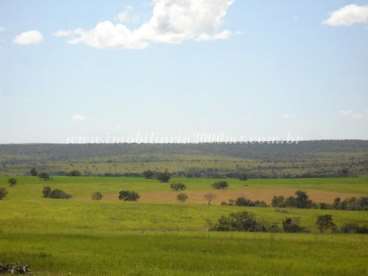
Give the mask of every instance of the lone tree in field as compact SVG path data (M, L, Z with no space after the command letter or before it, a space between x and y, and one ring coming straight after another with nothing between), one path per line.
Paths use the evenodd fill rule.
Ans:
M213 193L208 193L204 195L204 197L206 200L209 206L210 205L211 205L213 201L216 197L217 196Z
M183 203L187 201L188 197L188 195L184 193L179 193L177 196L177 200Z
M157 178L161 183L168 183L171 177L170 173L167 171L163 172L158 173Z
M186 185L181 183L173 183L175 184L171 184L170 187L173 191L182 191L186 190Z
M17 180L14 178L10 178L8 181L9 186L12 187L16 185L17 184Z
M322 215L317 217L316 224L320 232L322 233L326 231L330 230L333 232L337 230L336 226L333 221L332 215Z
M221 190L227 189L229 186L229 184L225 181L218 181L220 182L216 182L212 184L212 186L214 189Z
M91 200L102 200L103 196L102 193L98 192L94 192L96 193L93 193L91 198L93 199Z
M34 168L33 167L30 171L31 176L37 176L38 174L37 170Z
M136 201L140 198L139 194L133 191L120 191L119 194L119 200L128 201Z
M7 191L5 188L0 188L0 200L4 199L6 196L8 192Z

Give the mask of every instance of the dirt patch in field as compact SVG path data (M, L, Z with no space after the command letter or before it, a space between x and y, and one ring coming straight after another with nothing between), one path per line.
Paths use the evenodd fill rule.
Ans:
M230 191L207 191L185 192L189 196L187 203L206 203L205 195L212 192L215 196L213 203L216 204L240 197L245 197L252 200L261 200L271 204L273 196L277 196L281 195L286 197L294 195L296 191L295 189L266 189L268 188L256 189L249 188L242 190ZM172 192L147 192L141 194L140 202L153 203L172 203L177 202L176 197L178 193ZM361 195L315 190L304 190L314 202L322 202L331 203L335 198L339 197L343 199L348 197L359 196Z

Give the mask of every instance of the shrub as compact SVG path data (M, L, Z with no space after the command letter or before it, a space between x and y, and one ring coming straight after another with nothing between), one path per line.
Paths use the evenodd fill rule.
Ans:
M368 210L368 197L363 197L359 198L353 197L352 198L348 198L344 200L339 199L341 198L336 198L332 206L336 209L347 210Z
M179 193L177 196L177 200L181 202L183 202L187 201L188 197L188 195L184 193Z
M48 198L52 190L50 187L47 186L43 188L42 193L44 198Z
M140 198L139 194L133 191L120 191L119 194L119 200L130 201L136 201Z
M309 198L307 194L308 193L306 193L302 191L298 191L295 193L296 197L296 207L299 208L311 208L312 204L312 202Z
M81 172L77 170L73 170L71 171L66 175L70 176L75 177L81 176Z
M267 204L263 201L253 201L249 199L242 197L239 198L234 201L234 204L237 206L257 207L267 207ZM233 201L229 202L229 205L231 205L230 203Z
M152 179L154 176L154 172L150 170L145 171L143 172L143 176L147 179Z
M294 218L286 218L282 223L284 232L291 233L293 233L304 232L304 228L300 226L298 220Z
M255 217L250 213L246 212L242 212L238 213L233 213L228 216L222 216L218 221L210 230L215 231L235 231L256 232L265 232L266 228L260 223L256 221Z
M33 167L30 171L31 176L37 176L38 174L37 170L34 168Z
M272 200L272 205L273 207L282 208L288 207L299 208L312 208L313 206L313 202L311 201L306 193L302 191L297 191L294 196L289 197L285 199L283 196L274 196Z
M64 192L64 191L57 189L55 189L50 192L48 197L52 199L70 199L72 196L71 195Z
M96 193L93 193L91 197L93 201L94 200L102 200L103 196L102 193L98 192L94 192Z
M350 234L355 233L364 234L368 234L368 227L366 226L360 226L356 224L345 224L340 228L340 232L344 233L348 233Z
M157 179L162 183L168 183L171 177L170 173L167 171L163 172L159 172L157 175Z
M286 207L285 200L284 196L274 196L272 200L272 207L281 208L282 208Z
M38 177L45 181L48 181L50 178L49 174L44 172L40 173L39 174L38 176L40 176Z
M1 187L0 188L0 200L4 199L8 193L6 189Z
M275 233L279 233L283 231L282 230L279 225L275 224L270 224L272 225L267 228L267 232Z
M17 180L15 178L12 178L8 179L9 186L12 187L16 185L17 184Z
M322 215L317 217L316 224L320 232L322 233L328 230L330 230L333 232L337 231L336 230L336 226L333 221L333 219L331 215Z
M218 181L220 182L216 182L212 184L212 185L214 189L223 190L229 187L229 184L225 181Z
M59 189L55 189L53 190L49 187L47 186L43 188L42 193L44 198L59 199L70 199L72 196Z
M182 191L186 190L186 185L181 183L174 183L176 184L171 184L170 187L172 190L177 191Z

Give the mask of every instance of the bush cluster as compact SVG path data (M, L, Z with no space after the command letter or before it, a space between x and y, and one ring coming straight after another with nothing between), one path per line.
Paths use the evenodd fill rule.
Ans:
M272 200L272 207L281 208L285 208L289 207L294 208L305 208L326 209L349 210L368 210L368 197L362 197L358 198L354 197L343 200L336 198L332 204L326 203L316 203L311 201L306 193L302 191L297 191L294 196L289 197L285 198L284 196L274 196Z
M238 213L233 213L228 216L222 216L218 221L210 230L213 231L234 231L255 232L266 232L267 230L265 226L261 223L257 221L253 214L246 212L242 212Z
M9 180L8 178L8 183L10 187L14 187L17 183L17 180L14 178L10 178Z
M4 199L8 193L6 189L7 188L0 187L0 200Z
M128 201L136 201L140 198L139 194L133 191L120 191L119 194L119 200Z
M267 203L263 201L258 201L260 200L253 201L244 197L240 197L235 200L230 200L227 202L222 202L222 205L233 206L254 207L268 207Z
M188 197L188 195L184 193L179 193L177 196L177 200L181 202L183 202L187 201Z
M313 202L311 201L306 193L302 191L296 191L295 196L291 196L286 198L283 196L274 196L272 200L272 205L273 207L282 208L288 207L299 208L312 208L313 206Z
M170 187L173 191L182 191L186 190L186 185L181 183L173 183L175 184L171 184Z
M282 222L282 229L276 224L272 224L268 226L258 221L253 214L246 212L240 212L238 213L233 213L227 216L221 216L217 223L210 227L209 231L227 231L250 232L274 232L297 233L304 233L308 232L305 228L300 225L298 218L286 217ZM315 224L321 233L329 231L332 233L340 232L341 233L351 233L368 234L368 226L360 226L356 224L345 224L339 229L335 224L331 215L322 215L317 217Z
M42 193L44 198L59 199L70 199L72 196L69 194L59 189L51 189L50 187L46 186L45 188L44 186Z
M225 181L219 181L214 183L213 182L212 186L214 189L221 190L227 189L229 186L229 184Z

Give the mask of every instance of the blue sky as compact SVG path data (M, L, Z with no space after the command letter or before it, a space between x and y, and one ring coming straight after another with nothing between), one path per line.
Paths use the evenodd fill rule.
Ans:
M368 139L368 1L354 1L330 0L319 1L301 0L265 1L249 0L204 0L202 4L188 8L194 0L117 1L73 0L0 0L0 143L49 142L65 142L68 137L100 137L170 136L186 137L199 134L232 137L266 138L291 136L306 139ZM168 3L172 5L172 10L167 8Z

